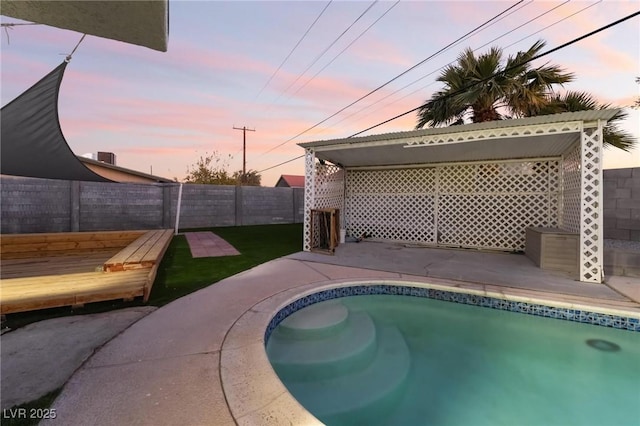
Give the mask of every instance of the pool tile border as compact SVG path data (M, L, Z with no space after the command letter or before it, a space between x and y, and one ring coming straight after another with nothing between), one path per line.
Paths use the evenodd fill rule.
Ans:
M563 320L632 331L640 332L640 319L611 314L594 312L587 309L581 309L574 307L556 307L539 303L510 300L496 297L408 285L386 284L355 284L341 287L326 289L301 297L280 309L273 317L265 330L264 339L265 346L272 332L286 317L303 308L319 302L350 296L367 295L397 295L418 297L477 306Z

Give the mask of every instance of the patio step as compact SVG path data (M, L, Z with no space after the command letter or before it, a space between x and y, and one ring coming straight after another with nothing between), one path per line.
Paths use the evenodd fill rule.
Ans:
M301 404L324 423L333 425L352 424L357 419L358 424L377 424L383 414L395 405L403 393L403 386L410 370L411 362L409 350L401 333L397 328L388 326L379 328L377 351L372 361L363 369L345 374L339 377L311 382L286 382L288 389Z
M330 310L334 315L311 315L311 319L290 321L284 331L278 328L273 332L267 345L269 360L279 376L285 380L314 380L335 377L362 368L368 364L375 355L376 345L376 329L373 321L369 315L363 312L351 313L342 320L342 309L333 306ZM299 311L300 315L305 311Z

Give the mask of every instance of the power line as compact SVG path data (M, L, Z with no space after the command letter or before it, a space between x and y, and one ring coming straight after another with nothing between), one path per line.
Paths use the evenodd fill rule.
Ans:
M514 42L504 47L506 48L510 47L528 38L560 23L578 14L583 12L588 9L602 2L604 0L599 0L569 15L549 25L545 26L545 27Z
M378 100L357 111L353 112L334 124L341 123L354 116L394 95L454 63L453 61L411 82ZM602 0L597 1L559 20L504 47L506 49L549 28L574 16L602 2ZM565 2L529 20L515 28L472 50L476 52L482 48L502 38L516 30L530 23L568 3L571 0L566 0ZM393 101L388 103L372 112L374 112L391 105L416 93L435 83L434 81L411 92Z
M357 37L348 45L340 52L328 63L315 74L294 92L293 96L296 94L314 79L323 71L329 66L340 56L347 50L356 42L378 22L394 8L398 3L399 5L400 0L398 0L393 4L378 18Z
M478 84L486 82L500 74L521 66L527 63L535 60L555 52L612 27L630 19L640 14L640 10L627 16L572 40L554 48L535 56L524 62L517 64L491 76L463 87L460 89L445 96L448 97L454 96ZM393 117L375 125L349 136L349 138L354 137L372 129L378 127L396 119L414 112L421 108L426 104L422 104L418 107ZM262 170L264 171L272 169L296 160L304 156L304 154L302 155Z
M301 74L299 74L295 80L287 86L287 87L273 103L277 102L280 97L285 93L294 85L298 82L301 77L312 67L316 64L319 59L332 47L371 9L379 0L374 0L365 10L365 11L361 13L359 17L354 21L328 46L323 50Z
M291 162L301 158L304 157L304 154L289 160L283 162L267 168L259 171L256 173L261 173L265 171L269 170Z
M289 139L270 149L264 152L262 155L266 154L278 148L304 134L330 119L374 93L416 68L465 37L471 34L490 23L520 4L524 2L524 0L520 0L515 4L511 6L489 20L478 26L453 42L449 44L435 53L424 59L390 80L373 90L326 118Z
M290 57L300 44L306 37L310 31L327 9L333 0L330 0L322 10L300 39L296 44L278 67L273 73L265 84L259 92L256 98L260 96L260 95L264 90L270 83L274 77L280 70L282 67Z
M394 91L361 109L352 113L334 124L338 124L385 100L386 99L418 82L451 64L456 61L453 61L433 71ZM532 3L532 1L530 1L500 18L489 25L486 26L481 30L485 30L501 21L503 19L518 11ZM384 105L385 107L399 101L428 86L427 85L408 94L399 99ZM474 36L476 34L472 34L461 39L452 45L450 46L454 46ZM509 32L473 50L475 51L508 34ZM561 6L571 0L567 0L559 6ZM532 20L534 20L540 17L540 15ZM436 82L433 82L428 85L434 84ZM533 21L531 20L527 22L527 23ZM554 9L558 7L557 5Z
M634 17L640 14L640 11L638 11L618 20L593 31L540 54L520 63L514 65L483 79L467 85L453 92L443 96L443 100L459 94L478 84L484 83L498 76L523 65L550 54L576 43L582 40L621 23ZM411 110L395 116L389 119L349 136L349 138L356 136L377 127L416 111L425 106L426 103Z

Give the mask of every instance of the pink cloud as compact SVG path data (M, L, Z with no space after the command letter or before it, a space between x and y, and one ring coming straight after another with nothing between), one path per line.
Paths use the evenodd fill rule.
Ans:
M164 53L149 51L139 52L137 46L133 46L122 43L114 43L107 40L99 41L102 50L122 56L132 56L139 60L141 55L145 61L175 70L183 70L188 73L198 70L202 72L209 72L214 70L225 71L247 72L268 75L273 71L273 65L252 59L246 55L225 51L221 51L211 47L205 49L191 43L179 40L172 41L168 52Z
M156 147L128 147L120 148L118 152L124 153L141 155L170 156L187 154L191 155L203 147L199 145L188 145L186 146Z
M352 56L365 63L374 62L380 62L386 65L396 65L400 67L407 67L413 65L414 59L405 53L403 47L389 42L373 35L366 38L368 39L360 45L354 45Z
M65 77L62 82L61 91L65 96L81 95L86 96L86 91L99 89L101 91L107 91L122 87L122 81L115 77L109 74L92 71L81 70L69 65L65 71Z

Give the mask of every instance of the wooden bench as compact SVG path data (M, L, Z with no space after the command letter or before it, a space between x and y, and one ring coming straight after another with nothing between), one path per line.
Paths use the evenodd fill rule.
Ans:
M159 262L167 248L173 236L173 231L169 229L146 232L126 247L104 263L104 272L113 272L152 267Z
M65 306L79 306L85 303L118 299L130 300L142 295L144 302L148 301L160 262L173 236L173 230L155 230L151 231L124 231L85 233L3 235L1 239L3 268L0 289L0 310L2 314Z
M115 274L99 272L82 273L8 279L2 281L2 291L0 295L0 310L2 314L7 314L55 307L70 306L78 307L87 303L118 299L131 300L136 297L145 296L145 289L149 284L150 270L140 269L133 271L126 271Z
M174 231L170 229L150 231L141 236L103 264L103 270L106 272L117 272L151 268L150 270L148 281L144 288L143 297L144 303L148 300L157 272L158 266L172 239Z
M50 257L83 254L90 252L111 250L124 248L141 236L146 231L100 231L98 232L74 232L52 233L16 234L3 234L0 238L0 258L5 259L14 259L44 257Z

